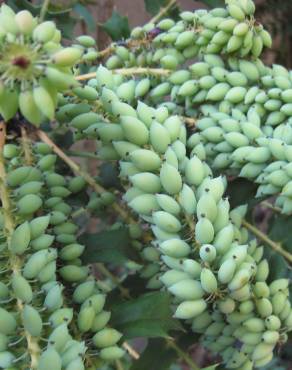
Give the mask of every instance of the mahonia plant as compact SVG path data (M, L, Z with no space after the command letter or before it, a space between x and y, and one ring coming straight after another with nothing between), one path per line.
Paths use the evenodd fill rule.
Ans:
M185 327L200 337L200 343L220 358L225 369L251 370L269 364L277 348L285 344L292 329L292 313L289 295L289 280L284 276L271 282L269 262L265 257L265 246L259 245L246 225L247 204L232 208L226 194L230 176L244 177L258 185L257 197L264 199L274 195L279 212L292 214L292 73L280 65L267 66L261 59L262 49L271 47L272 37L254 18L255 6L252 0L226 0L226 8L182 12L178 21L168 18L133 29L130 38L113 44L99 53L94 38L86 35L79 36L73 45L62 47L61 34L52 21L41 21L26 10L16 13L4 3L0 9L0 113L2 117L0 136L1 257L0 304L0 368L12 370L94 370L113 360L119 365L126 352L121 347L124 334L111 326L111 310L105 299L109 289L84 260L87 245L79 241L84 229L74 219L75 204L70 199L81 192L89 194L82 210L94 216L111 212L126 224L131 247L139 256L139 263L131 261L120 266L122 271L131 271L144 279L146 289L168 292L171 297L171 309L175 319L183 320ZM74 142L86 139L98 144L97 157L118 169L119 189L106 189L68 157L40 128L43 123L48 127L49 121L54 121L53 133L73 133ZM76 176L69 175L57 160L58 156L67 163ZM105 66L96 64L103 58ZM80 70L89 72L78 76Z

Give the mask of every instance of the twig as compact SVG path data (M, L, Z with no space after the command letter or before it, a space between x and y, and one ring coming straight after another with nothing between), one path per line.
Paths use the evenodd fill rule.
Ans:
M277 243L272 240L265 234L261 231L249 223L245 220L243 220L242 225L252 232L252 233L272 248L275 252L280 254L281 255L285 258L291 263L292 263L292 254L285 250L281 247L280 243Z
M281 208L277 207L270 203L266 201L262 201L264 202L261 202L261 205L272 210L273 211L277 213L280 213L281 215L282 211Z
M190 356L185 352L176 344L174 340L168 339L166 339L166 341L169 347L173 348L177 353L181 359L182 359L189 365L190 369L195 370L200 370L200 369Z
M116 368L118 370L124 370L124 368L121 361L120 360L116 360L115 362Z
M130 355L133 359L138 360L140 358L140 354L132 347L126 342L124 342L122 346L123 346L123 347Z
M159 13L158 13L148 22L151 23L155 23L163 17L176 3L176 0L170 0L166 6L160 9Z
M50 139L46 133L38 129L36 132L37 136L45 143L49 145L52 149L71 169L75 173L83 177L86 182L91 186L96 193L100 195L106 191L102 186L98 184L92 176L87 172L82 170L78 164L76 163L69 157ZM129 215L127 211L122 208L118 203L113 203L111 206L122 218L125 221L129 223L135 223L135 220Z
M44 3L43 1L42 7L40 11L40 15L39 17L41 23L44 19L48 9L50 2L50 0L44 0Z
M171 72L171 70L160 68L148 68L139 67L135 68L129 68L115 69L111 72L126 76L131 75L129 76L134 75L146 74L157 76L168 76ZM96 72L93 72L85 74L77 76L76 75L76 80L80 81L87 80L91 79L96 77Z

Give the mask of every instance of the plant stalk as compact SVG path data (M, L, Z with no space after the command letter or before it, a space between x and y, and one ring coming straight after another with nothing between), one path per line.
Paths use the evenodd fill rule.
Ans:
M177 1L175 0L170 0L165 7L162 7L158 13L148 22L151 23L155 23L166 15L167 12L175 5L176 5Z
M182 359L189 365L190 369L195 370L200 370L200 369L197 365L189 355L189 354L185 352L176 344L174 340L168 339L166 339L167 345L173 349L174 349L181 359Z
M44 1L41 8L40 12L40 16L39 17L41 23L44 19L48 10L49 4L50 4L50 0L44 0Z
M137 75L143 75L164 76L168 76L171 72L170 70L161 68L151 68L138 67L134 68L127 68L115 69L111 72L126 76ZM96 72L92 72L90 73L85 74L77 76L76 75L76 80L81 81L88 80L96 77Z
M272 240L264 233L254 226L249 223L245 220L243 220L242 225L248 229L250 231L257 237L272 248L275 252L280 254L281 255L290 263L292 263L292 254L291 254L281 247L280 243L277 243Z

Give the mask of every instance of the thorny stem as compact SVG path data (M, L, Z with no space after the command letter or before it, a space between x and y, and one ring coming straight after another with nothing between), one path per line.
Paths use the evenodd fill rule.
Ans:
M190 356L185 352L176 344L174 340L168 339L166 339L167 345L172 348L174 349L181 359L182 359L189 365L190 369L195 370L200 370L200 369Z
M3 149L4 144L5 146L6 131L6 127L3 121L0 124L1 131L0 129L0 196L2 204L2 208L4 215L4 226L7 239L7 244L9 249L9 247L12 235L16 226L12 211L13 207L10 200L10 196L9 191L6 185L6 173L4 164ZM38 364L38 360L40 349L38 343L38 339L33 337L24 329L24 335L26 339L27 343L27 351L29 355L31 360L30 367L32 369L36 369ZM20 257L16 256L10 256L10 261L11 267L14 273L20 273L22 266L22 261ZM21 318L24 307L22 300L16 299L16 305L18 310Z
M155 23L159 20L175 5L176 5L176 0L170 0L165 7L161 8L159 12L148 22L150 23Z
M139 67L135 68L129 68L115 69L111 72L126 76L131 75L141 75L147 74L155 76L169 76L171 72L171 70L160 68L150 68ZM96 72L92 72L85 74L74 77L79 81L88 80L96 77Z
M248 229L250 231L257 237L272 248L275 252L280 254L281 255L291 263L292 263L292 254L285 250L281 247L280 243L277 243L272 240L264 233L254 226L249 223L245 220L243 220L242 225Z

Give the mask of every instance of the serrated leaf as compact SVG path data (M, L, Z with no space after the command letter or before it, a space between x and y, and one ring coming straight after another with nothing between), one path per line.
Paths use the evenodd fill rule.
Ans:
M84 20L89 31L94 32L96 31L96 22L93 16L89 10L83 5L79 3L78 3L74 5L73 10L76 13Z
M126 16L122 16L118 13L119 12L113 11L111 18L108 19L102 26L102 27L108 34L112 39L114 41L116 41L129 37L130 33L130 29L128 19Z
M123 263L129 260L137 260L138 258L134 250L131 246L131 242L127 228L122 227L116 230L112 230L102 231L98 233L90 234L88 233L84 234L80 237L80 241L86 246L86 248L82 256L83 262L88 264L96 262L103 262L117 264Z
M173 318L173 313L171 309L171 298L169 294L165 292L155 292L153 293L148 293L130 301L120 303L112 307L112 322L115 328L121 331L127 339L138 337L167 337L170 330L182 330L181 324L177 320Z
M175 351L167 346L165 341L161 339L151 339L148 344L146 348L138 360L134 362L130 369L131 370L146 370L155 369L164 370L168 370L177 357L177 355Z
M157 14L159 12L160 8L166 4L166 0L144 0L146 11L153 15Z

